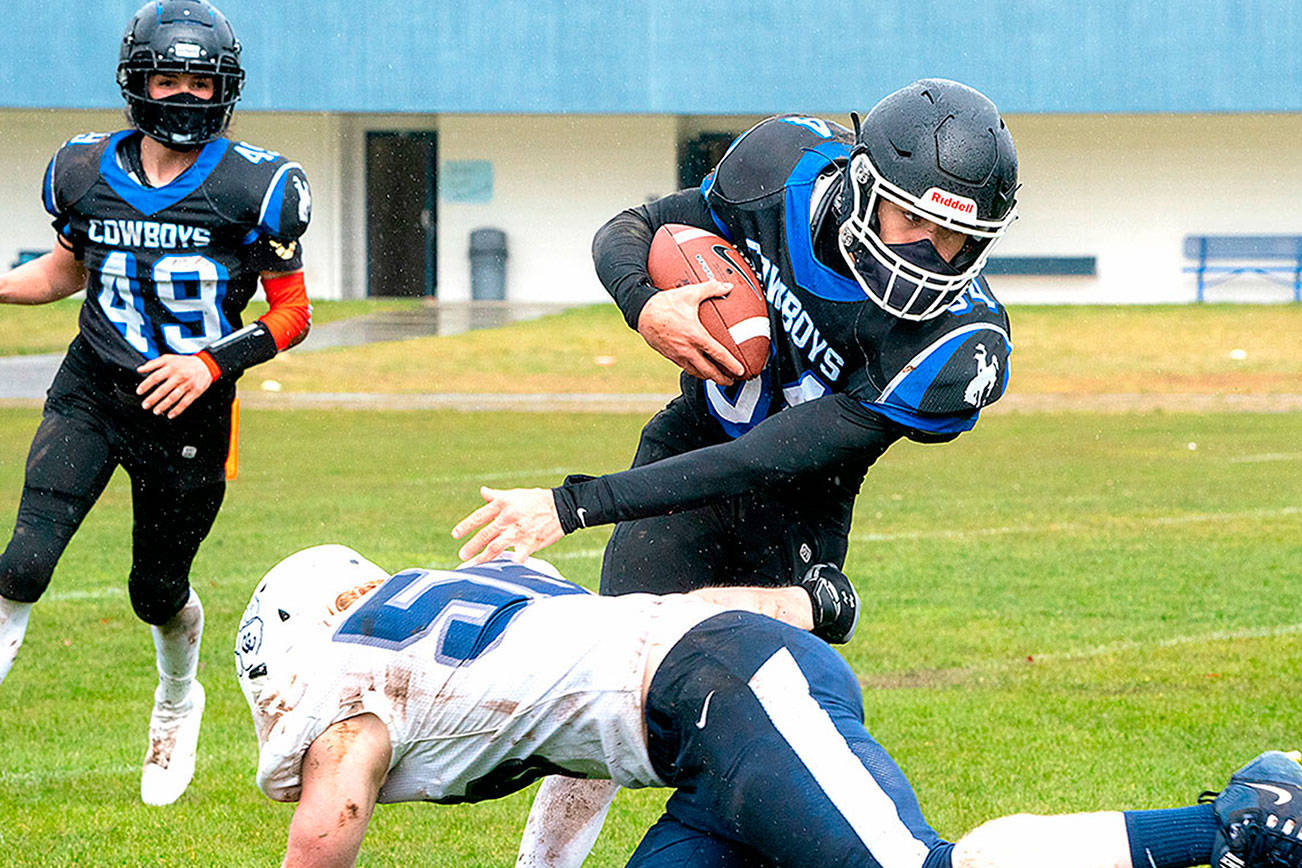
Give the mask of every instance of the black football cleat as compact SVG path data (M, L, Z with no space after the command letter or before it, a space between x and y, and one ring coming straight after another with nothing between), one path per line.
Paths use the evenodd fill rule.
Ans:
M860 599L849 579L839 568L829 563L811 565L798 584L810 595L814 625L812 633L830 644L843 644L853 636L859 619Z
M1227 787L1219 793L1203 793L1204 800L1211 799L1218 828L1212 851L1211 868L1299 868L1302 864L1302 766L1299 752L1266 751L1245 765L1233 774Z

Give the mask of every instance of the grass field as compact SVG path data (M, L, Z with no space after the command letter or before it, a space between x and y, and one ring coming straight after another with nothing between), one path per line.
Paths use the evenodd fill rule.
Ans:
M871 473L858 507L848 566L865 597L864 623L844 653L864 683L867 724L912 778L932 825L951 836L997 813L1185 804L1265 747L1301 745L1302 698L1292 683L1302 665L1302 413L1069 413L997 413L949 446L895 446ZM252 785L255 741L231 667L232 633L256 578L280 557L308 544L347 542L386 567L451 563L456 547L446 531L477 503L477 485L549 485L569 471L602 472L627 464L642 417L597 414L287 411L245 410L241 473L193 572L209 616L201 676L210 692L196 781L177 805L154 810L137 803L138 773L154 675L148 631L133 618L124 592L130 522L128 486L116 478L61 562L49 594L35 610L26 645L0 696L0 853L29 865L269 865L280 858L290 808L265 801ZM1019 379L1048 388L1128 391L1122 372L1168 370L1172 377L1137 382L1153 391L1192 389L1191 369L1201 390L1301 391L1295 308L1175 308L1152 311L1033 310L1015 318ZM510 864L531 793L456 809L415 805L380 807L361 856L364 865L502 866ZM567 343L555 321L452 339L405 342L410 364L437 380L428 359L514 358L521 344ZM589 865L619 865L660 810L665 792L622 793ZM0 408L0 517L11 520L37 409ZM594 584L605 532L593 530L562 539L549 554L573 579ZM1223 377L1236 348L1246 349L1252 377ZM348 365L359 350L299 355ZM579 312L573 327L586 332L605 314ZM1090 338L1113 336L1106 354Z

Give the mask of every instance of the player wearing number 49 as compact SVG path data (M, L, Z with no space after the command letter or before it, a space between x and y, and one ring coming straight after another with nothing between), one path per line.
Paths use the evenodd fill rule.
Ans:
M48 393L43 418L31 447L15 531L0 561L0 681L5 677L23 640L31 607L45 591L60 555L118 465L130 474L133 499L133 558L128 587L133 610L153 631L159 675L141 784L142 800L161 805L178 799L192 778L204 693L195 675L203 618L201 603L189 586L189 568L223 501L235 382L243 371L303 339L311 321L298 240L309 222L311 197L303 169L279 154L223 137L244 81L240 45L227 19L205 0L153 0L135 14L123 38L117 75L133 128L111 134L91 133L74 137L56 152L44 177L43 198L57 233L53 251L0 277L0 302L43 304L86 289L79 330ZM271 309L256 322L242 327L241 315L260 279Z

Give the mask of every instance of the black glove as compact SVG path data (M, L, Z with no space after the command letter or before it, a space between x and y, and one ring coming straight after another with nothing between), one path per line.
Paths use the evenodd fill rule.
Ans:
M836 565L829 563L819 563L811 566L798 583L810 596L814 626L811 632L831 644L843 644L853 636L858 623L860 602L859 596L847 576Z

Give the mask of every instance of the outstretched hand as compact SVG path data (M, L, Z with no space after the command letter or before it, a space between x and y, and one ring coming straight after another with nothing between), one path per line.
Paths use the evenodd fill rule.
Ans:
M458 523L450 533L455 540L478 528L478 532L460 548L458 557L467 564L479 564L501 556L508 548L513 549L512 560L522 562L535 552L560 539L564 535L550 489L521 489L499 490L481 486L480 493L486 503Z
M169 419L176 418L207 390L213 381L212 375L204 362L194 355L166 354L150 360L137 368L137 372L146 375L136 390L138 395L146 395L141 404L144 410L151 410L156 415L166 414Z
M732 284L712 281L659 291L646 302L639 315L637 329L647 344L689 374L704 380L711 380L722 386L729 386L744 375L745 369L741 362L709 333L701 323L699 313L700 304L707 299L727 295L731 290Z

